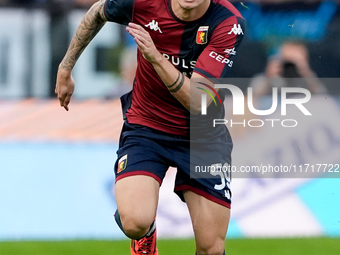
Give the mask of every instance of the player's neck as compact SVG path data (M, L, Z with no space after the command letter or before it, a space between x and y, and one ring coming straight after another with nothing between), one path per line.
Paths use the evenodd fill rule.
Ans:
M203 0L203 2L193 8L186 8L186 6L182 6L179 0L171 0L171 7L173 11L177 18L184 21L193 21L198 19L204 15L208 9L210 4L211 0Z

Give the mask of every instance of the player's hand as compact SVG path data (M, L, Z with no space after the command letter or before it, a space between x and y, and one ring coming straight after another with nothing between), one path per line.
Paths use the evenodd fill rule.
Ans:
M69 109L68 105L69 105L71 99L72 93L73 95L75 85L74 80L70 71L60 68L59 68L57 76L57 80L56 84L55 93L56 93L60 103L60 106L65 108L66 111L70 110Z
M127 28L126 29L134 39L139 49L145 58L147 60L151 63L153 63L157 62L157 57L158 59L161 55L160 53L155 46L153 41L151 37L147 31L141 26L137 24L133 23L129 23Z

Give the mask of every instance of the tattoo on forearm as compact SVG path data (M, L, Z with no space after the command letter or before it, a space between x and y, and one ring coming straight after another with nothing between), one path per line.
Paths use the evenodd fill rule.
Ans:
M182 78L179 84L173 89L169 89L170 92L173 93L177 92L183 85L185 80L185 77L183 73L180 73L182 77Z
M175 82L172 84L166 87L169 89L176 85L179 80L181 76L181 72L179 70L178 72L178 76Z
M105 0L101 0L92 6L86 14L80 24L74 36L73 37L67 52L64 58L61 63L61 68L68 70L72 70L76 62L84 50L90 42L96 35L104 25L106 21L103 17L102 11Z

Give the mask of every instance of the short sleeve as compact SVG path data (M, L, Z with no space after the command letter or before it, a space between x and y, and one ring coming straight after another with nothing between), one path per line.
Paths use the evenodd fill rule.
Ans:
M225 78L228 74L233 65L235 58L237 54L238 47L243 39L245 31L245 22L243 18L235 16L233 16L223 21L215 30L214 30L209 43L202 53L200 55L194 68L194 72L198 73L208 78Z
M132 21L133 8L135 0L108 0L105 2L104 9L104 13L109 22L110 21L125 25Z

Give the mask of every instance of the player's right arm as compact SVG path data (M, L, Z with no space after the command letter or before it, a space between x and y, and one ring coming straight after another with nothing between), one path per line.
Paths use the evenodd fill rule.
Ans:
M87 46L105 24L107 20L104 14L104 5L106 0L100 0L92 5L92 6L83 18L74 35L72 39L68 49L64 57L59 66L57 77L55 92L58 96L59 101L61 106L65 108L68 112L68 105L70 101L72 95L74 91L74 81L72 75L72 70L78 59Z

